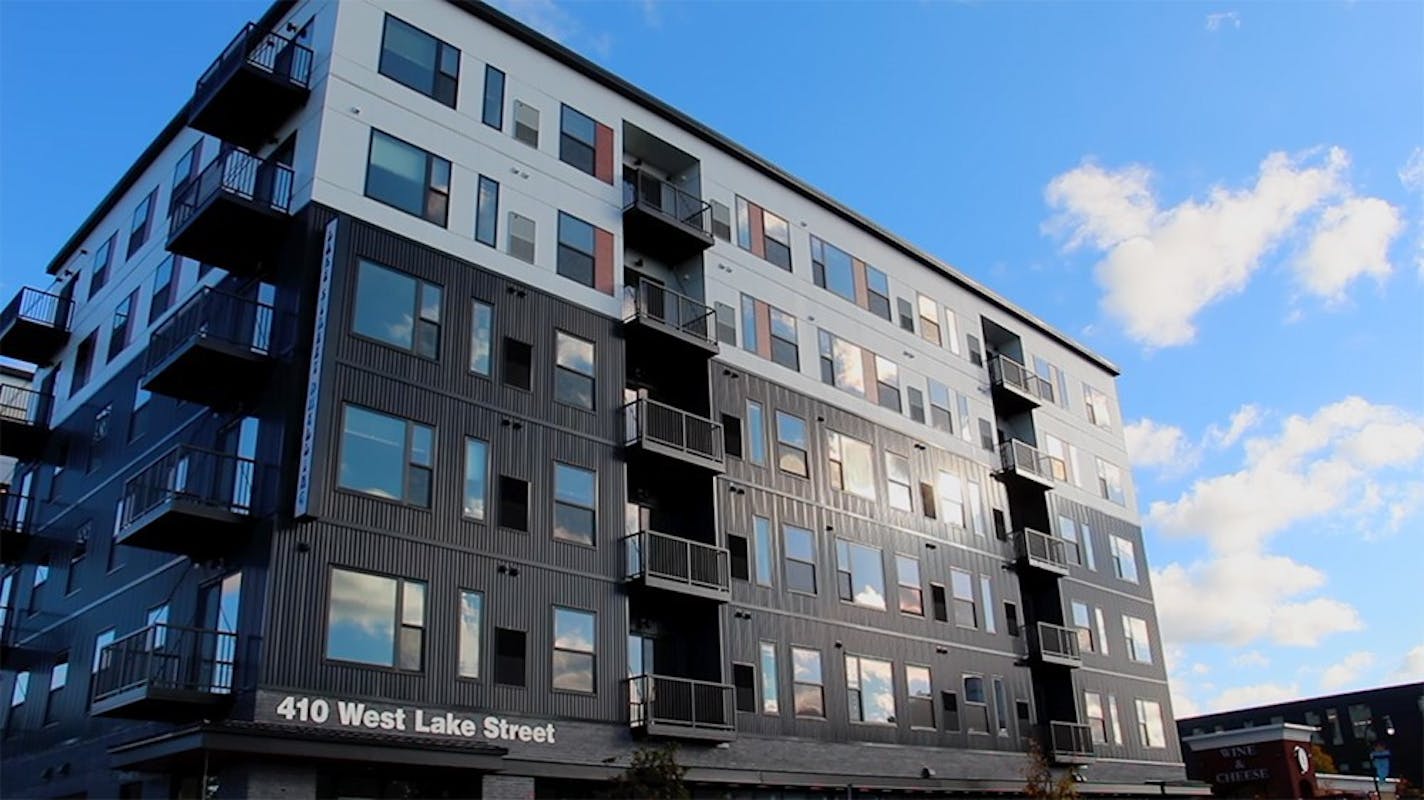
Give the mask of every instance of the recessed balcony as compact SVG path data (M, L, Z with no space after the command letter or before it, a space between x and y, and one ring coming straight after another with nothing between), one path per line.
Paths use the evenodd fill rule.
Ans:
M49 420L52 397L33 388L8 384L0 384L0 456L7 456L22 461L36 461L42 456L50 435Z
M635 734L648 737L700 741L724 742L735 739L734 689L731 685L660 675L640 675L629 679L630 725Z
M167 245L169 252L215 266L241 278L260 275L269 268L280 246L288 224L293 180L292 167L270 160L262 160L246 151L226 147L173 201Z
M196 560L215 557L238 545L252 525L261 469L253 460L183 444L175 446L128 481L125 486L122 523L115 540L118 544L188 556Z
M625 581L631 585L724 602L730 599L729 553L726 549L654 531L642 531L623 538L625 558Z
M988 366L993 399L1000 411L1007 415L1026 412L1038 407L1044 401L1053 403L1053 388L1051 383L1029 370L1022 364L1002 354L995 354L989 359Z
M711 247L714 242L711 226L711 204L646 170L629 168L624 171L624 237L629 247L671 263L678 263Z
M164 624L152 624L114 641L99 654L93 685L91 714L95 716L174 722L209 717L232 700L237 662L237 633Z
M1029 528L1015 530L1013 536L1017 562L1020 566L1038 570L1056 577L1069 575L1069 565L1067 559L1065 542L1057 537Z
M198 80L189 107L189 127L250 149L257 149L276 133L283 123L307 102L313 59L313 50L276 33L260 29L250 22L242 29Z
M249 403L265 386L273 368L275 347L286 339L287 316L278 314L272 305L205 287L159 326L152 334L147 352L142 385L148 391L218 409L233 409Z
M70 298L24 286L0 314L0 355L35 364L45 365L53 362L68 341L74 303Z
M622 410L625 426L624 445L639 452L663 456L720 473L725 470L722 426L710 420L646 398L640 398L624 406Z
M1043 663L1075 668L1083 666L1076 629L1042 622L1029 629L1029 651L1032 658Z
M716 321L713 309L694 299L681 294L656 283L642 281L625 287L624 304L624 321L628 334L647 346L653 355L675 358L687 356L705 358L720 352L716 337Z
M1088 725L1061 721L1053 721L1048 724L1049 756L1054 763L1067 765L1092 763L1095 759L1090 729Z
M1040 489L1051 489L1054 485L1055 466L1054 462L1058 460L1020 440L1016 439L999 443L1000 468L994 475L1004 482L1016 482L1023 485Z

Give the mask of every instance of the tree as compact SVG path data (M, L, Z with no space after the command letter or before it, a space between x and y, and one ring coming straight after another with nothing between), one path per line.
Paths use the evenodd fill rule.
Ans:
M1313 771L1317 774L1337 774L1338 770L1332 756L1318 743L1312 743L1310 750L1310 760Z
M1024 789L1025 796L1042 800L1073 800L1078 797L1076 782L1071 771L1065 771L1060 775L1055 776L1039 742L1035 739L1030 741L1028 755L1028 763L1023 772L1026 782Z
M675 745L669 745L662 747L641 747L633 753L630 766L619 776L613 779L608 797L630 800L647 798L651 800L688 800L690 794L681 780L688 769L677 762Z

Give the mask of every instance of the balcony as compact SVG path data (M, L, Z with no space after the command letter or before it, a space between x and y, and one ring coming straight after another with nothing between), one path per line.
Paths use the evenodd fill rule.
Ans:
M173 721L211 717L213 711L228 703L233 695L238 636L234 633L153 623L111 643L100 654L93 682L92 715L140 720Z
M188 556L196 560L214 557L228 551L252 523L254 498L257 494L258 465L250 459L182 444L176 446L129 480L125 486L123 519L115 541L119 544Z
M1089 725L1076 723L1053 721L1048 724L1049 740L1049 756L1054 763L1067 765L1091 763L1095 760Z
M1057 576L1065 576L1069 574L1069 568L1064 541L1056 537L1033 529L1025 528L1014 531L1014 542L1017 561L1020 565L1039 570Z
M32 501L30 497L9 489L2 489L0 493L0 563L10 564L23 563L31 548L31 543L33 539L30 524Z
M250 149L256 149L267 142L288 118L307 101L313 58L312 50L280 35L260 29L250 23L243 28L199 79L189 106L189 127Z
M721 425L710 420L646 398L641 398L623 406L625 429L625 446L647 453L661 455L720 473L724 470L723 442Z
M663 352L672 358L687 355L704 358L719 353L719 347L716 337L716 321L713 309L692 298L683 295L658 284L645 281L625 287L624 306L624 321L630 336L640 335L654 352ZM671 344L675 347L671 349L661 346Z
M1003 413L1012 414L1031 411L1045 401L1052 403L1054 398L1052 384L1029 370L1022 364L1002 354L995 354L989 360L988 364L993 400Z
M0 456L7 456L22 461L36 461L42 456L50 434L48 426L52 397L29 387L9 384L0 384Z
M1029 629L1029 651L1032 658L1043 663L1075 668L1082 666L1082 661L1077 630L1044 622L1040 622Z
M730 599L729 553L726 549L657 532L642 531L623 538L625 557L625 581L630 584L723 602Z
M1042 489L1051 489L1054 485L1055 459L1020 440L1015 440L999 443L1000 469L994 474L1005 482L1017 481L1021 484Z
M678 263L711 247L714 242L711 226L711 204L645 170L625 169L623 188L624 205L623 212L625 241L634 249L670 263Z
M279 338L284 340L286 315L279 317L272 305L205 287L154 331L147 352L142 385L148 391L218 409L232 409L250 402L265 386L273 365L273 350Z
M640 675L629 679L630 725L635 734L650 737L702 741L725 742L735 739L734 690L730 685L659 675Z
M54 654L47 646L40 644L33 634L56 621L55 615L50 611L32 615L27 608L18 605L12 595L0 608L0 669L15 671L30 669L52 659Z
M49 364L56 358L68 340L74 302L63 296L24 286L0 314L0 355L39 365Z
M167 245L169 252L221 268L238 277L258 276L271 264L281 244L289 216L293 177L291 167L269 160L263 160L243 150L225 148L173 201Z

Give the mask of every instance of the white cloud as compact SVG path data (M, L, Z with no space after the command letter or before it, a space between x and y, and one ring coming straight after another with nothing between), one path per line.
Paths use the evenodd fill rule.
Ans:
M558 42L572 48L584 49L601 58L607 59L612 52L613 38L609 32L588 32L579 19L560 0L485 0L500 10Z
M1263 669L1269 667L1270 663L1270 659L1258 650L1252 650L1234 656L1231 660L1232 665L1239 668L1254 668Z
M1134 467L1179 467L1195 461L1183 430L1175 426L1161 424L1145 418L1125 425L1124 432L1129 458Z
M1262 420L1263 416L1259 408L1251 403L1242 406L1231 415L1228 427L1224 430L1214 424L1208 428L1207 440L1212 446L1224 448L1232 446L1240 439L1243 434L1252 429Z
M1424 191L1424 147L1415 147L1406 161L1400 168L1398 172L1399 179L1405 188L1418 192Z
M1304 254L1294 265L1298 277L1306 290L1333 303L1341 302L1350 283L1359 277L1370 276L1381 282L1388 278L1392 270L1388 254L1389 246L1403 228L1398 210L1384 200L1370 197L1353 197L1324 210Z
M1208 13L1205 19L1205 28L1209 31L1216 31L1220 29L1225 25L1229 25L1238 30L1241 26L1241 19L1239 13L1235 11Z
M1205 713L1211 713L1292 700L1302 696L1299 685L1295 683L1287 684L1264 683L1235 687L1225 690L1217 695L1206 704Z
M1339 662L1325 668L1320 680L1320 686L1322 690L1331 691L1343 688L1354 683L1361 677L1363 672L1375 664L1375 657L1373 653L1366 651L1357 651L1346 656Z
M1391 672L1387 679L1392 683L1414 681L1424 681L1424 642L1408 650L1403 657L1398 668Z

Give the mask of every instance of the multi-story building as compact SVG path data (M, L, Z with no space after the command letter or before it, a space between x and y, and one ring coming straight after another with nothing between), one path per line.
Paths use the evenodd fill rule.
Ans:
M1114 388L1115 367L975 281L578 55L479 3L280 2L223 48L184 106L47 266L54 283L21 291L0 324L0 353L40 364L36 388L4 413L3 451L22 460L15 563L4 575L4 790L20 796L582 796L623 770L640 742L674 741L698 794L852 796L858 791L1016 792L1033 744L1080 775L1082 792L1190 793L1183 776Z

